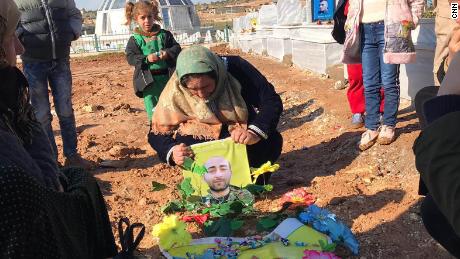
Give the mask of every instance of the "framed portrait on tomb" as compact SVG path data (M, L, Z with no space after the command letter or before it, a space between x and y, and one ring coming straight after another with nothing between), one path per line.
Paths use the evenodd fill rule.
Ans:
M313 14L312 16L314 21L321 20L332 20L335 9L335 0L312 0L312 10Z

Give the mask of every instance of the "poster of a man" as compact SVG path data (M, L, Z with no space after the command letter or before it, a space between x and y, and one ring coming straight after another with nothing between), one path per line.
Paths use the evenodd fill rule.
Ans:
M254 203L254 197L248 190L239 188L234 186L231 186L230 183L232 176L232 170L230 162L223 157L219 156L209 158L204 165L207 169L207 173L203 176L204 180L209 186L209 194L204 197L204 203L209 204L207 205L231 201L239 200L244 201L250 203Z
M333 18L334 11L335 7L335 3L334 0L312 0L312 8L313 20L317 21L318 20L332 20Z
M328 14L328 1L326 0L320 0L319 12L317 13L322 14Z
M207 173L203 176L205 181L208 185L210 189L210 194L215 198L220 198L224 197L228 195L230 191L230 182L232 174L230 163L223 157L212 157L208 159L204 165L207 169Z

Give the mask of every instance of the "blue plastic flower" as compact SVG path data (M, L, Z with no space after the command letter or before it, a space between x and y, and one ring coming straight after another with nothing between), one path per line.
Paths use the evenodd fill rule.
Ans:
M340 221L336 220L336 215L332 213L326 209L323 209L315 205L310 205L305 211L300 213L298 217L301 222L305 224L311 224L314 229L330 236L333 241L336 242L342 243L350 249L354 254L358 254L359 250L359 246L358 242L349 228Z
M305 224L309 224L313 222L314 218L310 213L305 212L301 212L298 216L298 217L301 222Z
M359 250L359 244L355 237L349 228L344 224L340 221L337 221L329 220L325 223L328 225L329 235L334 242L338 242L342 243L352 251L354 255L358 254Z

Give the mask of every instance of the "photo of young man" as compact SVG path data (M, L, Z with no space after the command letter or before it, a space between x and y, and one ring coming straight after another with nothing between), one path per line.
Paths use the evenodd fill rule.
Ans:
M230 163L223 157L213 157L208 159L204 165L207 169L207 173L203 176L205 181L208 185L210 189L210 194L215 198L221 198L227 196L230 192L230 182L232 174Z
M207 173L203 177L204 181L206 182L209 187L209 194L204 197L204 203L208 204L208 205L239 200L244 201L249 204L244 204L247 206L254 202L254 197L248 190L239 188L234 186L231 186L230 183L232 176L232 172L231 165L228 160L220 156L215 156L217 157L212 157L207 160L204 165L207 169Z
M326 0L320 0L319 14L327 14L328 12L328 1Z

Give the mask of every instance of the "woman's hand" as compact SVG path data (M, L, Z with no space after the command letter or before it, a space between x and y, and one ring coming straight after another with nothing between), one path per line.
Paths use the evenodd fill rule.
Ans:
M174 161L176 165L182 166L183 165L186 158L188 157L192 158L194 154L193 153L190 147L187 146L183 143L180 144L173 147L172 155L173 161Z
M259 136L251 131L240 128L235 128L231 133L231 137L234 142L237 143L248 145L252 145L257 143L261 140Z
M160 60L160 58L155 54L150 54L147 56L147 60L151 63L154 63Z

